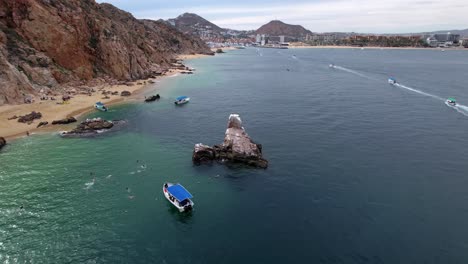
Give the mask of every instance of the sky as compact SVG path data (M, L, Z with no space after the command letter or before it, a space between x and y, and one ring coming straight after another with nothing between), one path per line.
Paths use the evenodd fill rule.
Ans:
M233 1L211 0L96 0L100 3L107 2L131 13L137 18L154 19L163 19L174 18L185 12L195 13L216 24L221 27L242 30L256 29L272 20L277 19L289 24L299 24L314 32L349 32L372 33L405 33L468 28L468 0L447 0L443 1L435 0L237 0Z

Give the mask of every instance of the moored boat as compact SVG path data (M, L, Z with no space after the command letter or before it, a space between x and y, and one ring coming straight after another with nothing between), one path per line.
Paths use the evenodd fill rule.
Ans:
M180 184L175 184L167 182L163 184L163 191L164 195L168 201L172 204L181 212L191 211L193 209L194 203L194 202L190 199L194 197Z
M186 96L181 96L177 97L175 102L173 102L177 105L185 104L189 102L190 100L190 98Z
M456 100L453 98L448 98L446 101L447 104L451 106L456 106L457 104L456 105Z
M101 111L106 112L108 111L108 109L102 102L99 102L95 103L95 108Z

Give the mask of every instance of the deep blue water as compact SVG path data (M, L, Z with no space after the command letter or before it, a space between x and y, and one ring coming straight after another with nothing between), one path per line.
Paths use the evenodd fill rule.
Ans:
M223 55L188 61L189 65L197 68L196 74L163 79L147 94L161 93L162 101L151 104L136 103L112 107L111 112L90 115L129 120L129 125L120 131L91 139L62 139L53 134L37 135L13 142L0 154L0 262L7 263L396 263L466 263L468 259L468 107L468 51L408 50L306 49L250 49L232 51ZM240 113L249 136L262 145L270 166L267 170L217 165L196 167L191 164L192 145L200 142L211 145L222 142L229 113ZM194 194L195 209L192 214L179 214L163 197L161 190L164 181L180 182ZM176 108L172 102L177 95L190 95L191 103ZM443 100L454 96L461 105L456 109L446 106ZM389 76L395 77L401 86L391 86L386 82ZM336 64L336 69L328 68L329 63Z

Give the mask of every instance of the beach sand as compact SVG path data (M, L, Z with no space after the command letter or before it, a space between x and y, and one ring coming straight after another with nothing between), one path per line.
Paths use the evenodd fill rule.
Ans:
M43 101L38 100L31 104L7 105L0 106L0 136L10 140L21 137L27 136L27 131L31 134L42 133L66 130L76 126L78 124L62 125L51 125L52 121L66 118L72 116L76 118L84 114L95 111L94 104L99 101L103 102L107 106L133 101L143 101L144 97L142 94L145 89L150 87L154 88L157 84L147 82L155 79L152 79L134 81L132 86L122 85L104 85L94 88L96 91L91 96L82 94L74 95L67 104L56 104L62 101L61 98L56 97L56 101L47 100ZM9 120L7 119L15 115L19 117L30 113L33 111L40 112L43 118L34 120L33 124L20 123L17 119ZM103 99L102 90L110 91L112 92L117 91L119 95L108 95L110 99ZM166 75L161 78L177 74L179 70L170 70ZM133 94L127 97L123 97L119 94L123 91L129 91ZM36 128L39 123L44 121L49 121L48 125L40 128Z

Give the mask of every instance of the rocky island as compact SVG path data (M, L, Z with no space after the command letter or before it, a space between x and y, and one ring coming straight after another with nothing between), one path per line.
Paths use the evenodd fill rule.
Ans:
M194 164L198 165L216 160L216 161L225 162L227 161L237 163L241 163L260 168L268 168L268 161L262 157L262 145L254 143L245 131L242 125L241 117L237 114L230 114L227 129L225 135L224 142L220 145L215 145L212 147L199 143L195 145L192 158Z
M126 124L126 120L114 120L110 121L99 118L95 118L91 119L87 119L79 124L76 128L70 131L64 131L59 134L63 137L90 137L107 132L113 129L120 127L125 124Z

